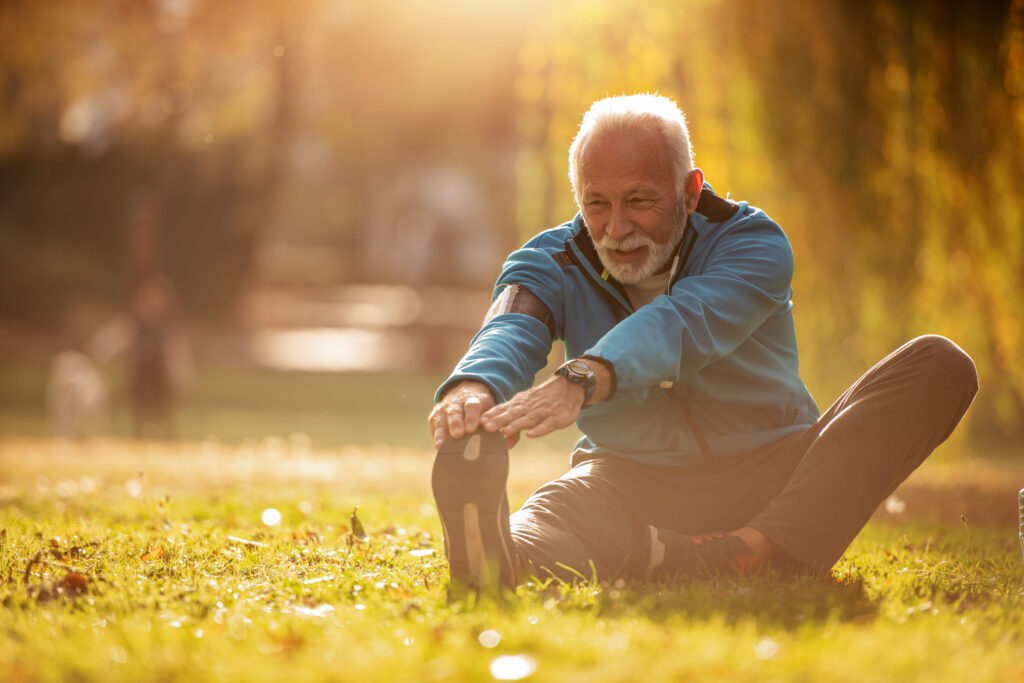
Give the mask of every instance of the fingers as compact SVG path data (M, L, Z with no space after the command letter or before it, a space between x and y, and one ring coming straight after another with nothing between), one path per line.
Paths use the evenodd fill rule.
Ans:
M498 430L507 435L513 433L533 428L546 418L540 411L506 411L503 419L499 418L496 423L499 424Z
M531 438L542 436L572 424L578 416L582 400L583 389L559 378L561 382L550 380L532 389L521 392L509 401L484 412L479 419L479 424L489 432L500 431L508 438L523 431Z
M465 435L466 432L463 414L463 408L461 403L451 403L446 406L444 412L444 417L447 423L447 428L450 435L457 439Z
M546 410L542 408L519 405L504 404L487 411L480 419L480 424L488 431L492 432L499 431L508 437L524 430L529 438L542 436L569 425L574 421L574 416L562 410Z
M536 438L540 437L567 426L572 422L570 421L563 423L553 417L548 417L538 424L525 432L529 438Z
M474 433L479 426L481 414L494 403L490 399L475 395L454 394L446 398L434 407L428 419L428 425L436 448L440 446L448 435L456 438L460 438L467 434Z
M447 435L447 430L443 427L439 427L433 431L432 436L435 449L440 447L443 443Z
M578 418L583 396L583 389L560 378L553 378L539 386L519 393L509 401L496 406L489 390L484 386L469 382L449 392L431 413L428 421L435 447L439 447L449 435L460 438L482 427L489 432L500 432L505 436L510 448L517 443L523 431L531 438L542 436L572 424Z
M487 431L494 432L500 429L507 434L511 432L506 432L502 429L507 425L511 418L510 416L509 403L495 406L482 414L479 420L480 425Z
M479 425L480 417L483 411L482 403L478 397L473 396L466 399L462 405L464 416L464 429L465 433L474 433Z
M437 404L432 411L428 419L428 424L435 448L439 448L444 441L448 434L448 423L444 413L444 408L443 404Z

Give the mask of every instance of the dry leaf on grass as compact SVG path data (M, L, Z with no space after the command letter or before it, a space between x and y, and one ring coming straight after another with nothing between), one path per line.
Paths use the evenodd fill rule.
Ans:
M86 575L76 572L69 572L55 584L56 589L66 595L77 596L87 592L89 585L89 579Z
M358 506L355 506L351 515L350 520L353 535L357 538L364 541L370 539L357 515Z
M144 561L152 561L165 556L166 552L163 545L158 545L142 555L140 559Z

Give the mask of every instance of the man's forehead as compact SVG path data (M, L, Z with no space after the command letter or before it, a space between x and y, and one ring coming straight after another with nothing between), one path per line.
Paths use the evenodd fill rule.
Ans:
M626 133L612 132L604 133L588 141L580 156L580 172L585 185L592 180L621 176L636 176L638 181L648 176L658 176L674 172L670 153L659 131L644 130L640 129Z
M590 150L613 146L618 147L632 148L645 151L664 150L667 145L662 131L651 123L644 123L625 130L607 130L594 133L581 150L583 158L587 156Z

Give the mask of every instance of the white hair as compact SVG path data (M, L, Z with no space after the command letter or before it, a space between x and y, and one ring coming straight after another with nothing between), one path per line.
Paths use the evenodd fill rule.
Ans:
M579 129L569 149L569 179L578 203L579 193L580 164L583 151L588 142L597 137L607 134L626 135L653 123L661 133L673 159L677 189L681 196L685 195L685 178L693 168L693 155L685 116L674 101L667 97L652 93L639 94L608 97L594 102L584 116Z

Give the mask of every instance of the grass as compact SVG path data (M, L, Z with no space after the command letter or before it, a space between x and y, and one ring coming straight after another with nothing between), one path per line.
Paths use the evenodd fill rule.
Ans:
M115 399L111 439L70 443L47 439L42 364L0 362L0 681L489 680L522 676L538 681L733 680L877 680L1024 680L1024 634L1015 494L1024 477L1018 457L954 457L950 451L971 452L963 441L935 456L898 491L893 512L880 511L827 579L763 577L658 585L532 580L509 602L449 596L440 527L427 490L432 457L424 418L439 377L395 375L313 375L224 367L205 367L179 412L181 443L128 442L127 410ZM515 507L539 484L563 472L574 433L568 430L536 443L525 439L513 452L509 499ZM281 512L281 522L267 526L262 517L269 507ZM355 507L368 538L352 534Z
M999 515L964 519L908 494L905 513L876 515L828 579L757 577L659 585L531 580L508 602L449 597L439 525L427 491L431 454L426 448L376 445L320 450L304 440L275 439L231 445L211 440L173 445L112 440L73 444L34 438L5 438L0 447L0 681L491 680L525 675L536 681L801 680L814 681L1003 681L1024 679L1024 634L1019 553L1014 526ZM1002 506L1007 480L1023 471L930 462L907 486L946 497L949 481L997 487ZM565 450L540 443L517 446L509 487L513 505L566 465ZM261 520L267 507L280 511L282 520L270 527ZM369 538L351 533L354 507Z

